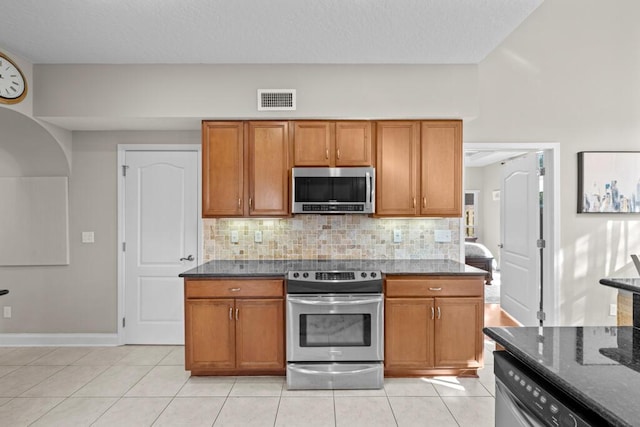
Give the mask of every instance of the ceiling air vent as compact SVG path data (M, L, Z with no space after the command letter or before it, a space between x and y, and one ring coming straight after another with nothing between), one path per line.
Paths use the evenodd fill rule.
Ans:
M296 110L296 89L258 89L258 111L281 111Z

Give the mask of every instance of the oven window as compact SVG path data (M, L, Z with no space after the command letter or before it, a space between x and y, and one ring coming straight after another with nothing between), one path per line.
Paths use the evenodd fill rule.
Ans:
M344 347L353 346L371 346L371 314L302 314L299 316L300 322L300 347L317 347L340 346Z

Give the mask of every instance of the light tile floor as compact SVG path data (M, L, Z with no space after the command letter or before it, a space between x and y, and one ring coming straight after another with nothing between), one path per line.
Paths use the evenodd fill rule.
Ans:
M494 406L493 343L487 341L485 345L485 368L479 371L479 378L457 378L453 377L385 379L384 390L329 390L307 391L287 390L284 377L191 377L184 369L184 347L177 346L70 347L0 347L0 426L273 426L334 426L338 427L377 426L494 426Z

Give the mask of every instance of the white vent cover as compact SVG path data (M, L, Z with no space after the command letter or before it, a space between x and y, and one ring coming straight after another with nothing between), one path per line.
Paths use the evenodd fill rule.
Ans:
M258 99L258 111L281 111L296 110L296 89L258 89L257 93Z

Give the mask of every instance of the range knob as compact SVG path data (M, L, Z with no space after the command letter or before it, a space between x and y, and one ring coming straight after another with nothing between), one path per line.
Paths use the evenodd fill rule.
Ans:
M373 272L370 274L372 278L375 278L377 275L377 273L375 272Z
M367 277L367 273L366 272L362 272L361 275L362 278L366 278Z
M298 278L299 277L299 273L298 272L294 272L293 275L294 278Z
M308 278L309 274L308 272L304 272L303 275L304 278Z

